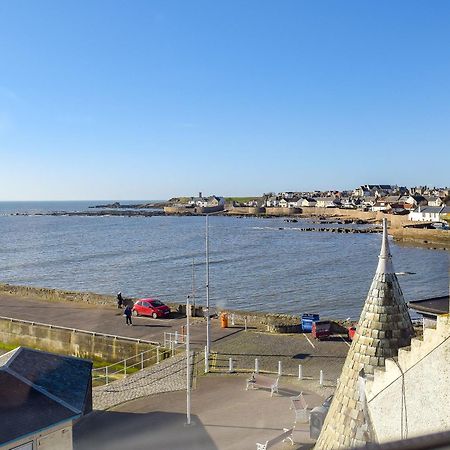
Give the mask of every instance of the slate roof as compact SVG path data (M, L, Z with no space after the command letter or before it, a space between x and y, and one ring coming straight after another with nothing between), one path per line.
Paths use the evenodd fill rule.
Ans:
M449 295L445 295L443 296L426 299L412 301L408 302L408 307L415 310L420 313L449 314Z
M24 435L36 432L59 422L85 414L92 410L92 395L91 378L92 362L78 358L69 357L31 349L21 347L0 357L0 424L8 423L13 425L6 427L0 427L0 444L17 439Z
M14 440L26 435L46 428L54 424L78 416L73 411L60 404L8 372L2 370L0 373L0 424L8 424L8 426L0 426L0 445Z
M324 450L362 446L374 439L371 429L370 420L360 387L360 379L372 375L376 367L384 367L386 358L396 357L400 348L409 345L414 332L409 314L393 267L387 233L387 222L384 218L382 244L377 268L362 311L351 346L344 365L335 394L318 440L315 447L316 450Z

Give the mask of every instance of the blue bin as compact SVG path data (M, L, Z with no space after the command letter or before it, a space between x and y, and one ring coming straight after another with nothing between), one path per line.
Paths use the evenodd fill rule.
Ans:
M308 314L304 313L306 314L302 314L301 321L302 331L305 332L311 332L313 323L320 320L320 315L318 314Z

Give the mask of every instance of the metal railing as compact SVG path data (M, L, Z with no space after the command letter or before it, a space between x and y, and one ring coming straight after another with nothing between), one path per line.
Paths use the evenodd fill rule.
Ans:
M152 365L157 364L173 355L171 349L160 346L155 347L157 348L150 349L122 360L103 367L96 368L92 370L92 376L93 382L97 385L102 384L106 385L116 380L124 378L129 375Z
M186 335L176 331L174 332L164 332L164 342L163 346L170 349L172 353L172 357L174 354L176 349L177 349L182 346L184 347L186 344Z

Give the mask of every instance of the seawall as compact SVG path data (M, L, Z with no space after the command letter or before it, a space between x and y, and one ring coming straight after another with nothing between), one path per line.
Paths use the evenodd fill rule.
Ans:
M0 317L0 341L9 346L26 346L50 352L85 358L115 362L138 355L142 352L156 348L156 344L143 340L121 337L51 325ZM161 360L166 355L161 352Z

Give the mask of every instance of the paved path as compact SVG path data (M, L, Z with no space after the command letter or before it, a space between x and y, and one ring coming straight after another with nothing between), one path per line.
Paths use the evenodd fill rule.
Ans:
M184 353L165 360L158 364L145 369L127 377L104 386L95 387L93 390L93 408L97 410L107 409L125 402L153 394L158 393L169 392L186 389L186 358Z
M267 390L253 390L245 391L245 376L237 375L210 375L200 377L197 381L197 389L192 392L192 420L195 425L186 427L186 393L182 391L154 395L126 403L105 412L94 413L82 419L74 428L74 450L147 450L152 448L160 450L239 450L256 448L256 442L264 442L282 433L282 428L294 426L294 414L290 407L290 396L296 395L305 388L303 383L281 379L280 394L272 397ZM297 443L293 446L289 443L278 445L278 449L300 449L311 448L307 424L297 424L294 436ZM313 407L322 403L323 399L315 394L307 392L305 396L308 404Z
M164 332L181 332L182 327L186 322L185 318L155 319L144 317L133 318L133 327L127 326L121 311L114 306L104 306L76 303L66 303L45 301L31 298L25 298L3 295L0 299L0 316L32 321L103 333L144 339L163 343ZM191 326L191 342L195 348L203 348L206 341L206 320L202 318L193 318ZM220 328L219 319L212 319L212 341L218 341L229 335L240 332L243 328L227 329Z

